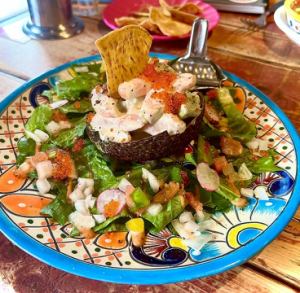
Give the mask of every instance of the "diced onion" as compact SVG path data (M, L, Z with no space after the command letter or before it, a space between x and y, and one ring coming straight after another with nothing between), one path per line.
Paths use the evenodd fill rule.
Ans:
M160 204L158 203L154 203L152 204L147 208L147 212L153 216L155 216L161 212L163 208L164 207Z
M181 223L185 223L194 219L194 218L191 212L186 211L182 213L179 217L179 222Z
M34 132L35 135L37 135L41 142L45 142L49 139L49 135L43 131L42 131L38 129L37 128Z
M64 99L65 100L60 100L52 103L50 104L50 108L55 109L56 109L63 106L64 105L68 103L68 100Z
M75 188L73 192L71 192L71 194L69 196L70 199L74 202L81 199L84 199L84 195L82 191L80 189L76 188L76 190Z
M144 180L148 180L149 184L154 193L158 192L160 184L159 185L159 181L151 172L144 168L142 168L142 176Z
M80 213L84 215L89 215L90 213L87 207L86 202L85 200L77 200L74 205L76 210Z
M38 176L39 179L45 179L51 177L52 175L53 170L53 166L50 160L45 160L47 161L38 162L36 165L36 169Z
M95 226L96 223L95 222L94 218L90 215L84 215L80 213L77 210L69 215L69 219L72 224L80 231L82 230L89 229Z
M243 196L248 197L252 197L254 196L254 192L253 189L249 188L241 188L241 189L240 191Z
M47 179L38 179L36 182L37 190L38 188L39 193L43 195L49 192L51 188L51 186Z
M126 193L129 188L132 188L130 189L134 190L134 186L125 178L122 178L120 182L119 183L118 188L125 193Z
M60 130L60 125L54 121L50 121L45 127L46 131L51 134L54 135L52 134L57 134Z
M105 221L106 221L106 217L102 214L98 215L93 215L93 216L97 223L99 223L99 224Z
M34 133L27 130L25 130L25 132L26 136L27 136L35 141L37 145L41 144L41 141L38 135L34 134Z
M251 180L253 176L253 175L245 163L242 163L242 164L239 169L238 171L238 175L241 180Z

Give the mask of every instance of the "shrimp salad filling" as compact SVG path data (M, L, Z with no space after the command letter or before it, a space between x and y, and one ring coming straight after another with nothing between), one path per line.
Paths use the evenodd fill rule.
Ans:
M154 58L147 66L140 76L122 83L118 87L118 93L121 99L111 98L104 87L100 85L96 86L92 93L91 101L95 114L91 120L91 125L94 131L98 131L101 140L122 143L126 143L132 141L132 135L139 133L139 136L156 135L166 131L169 135L173 135L183 133L186 128L186 123L184 120L198 116L201 110L200 105L200 99L197 93L191 91L194 87L196 83L196 76L189 73L178 73L165 63L159 62Z
M256 132L255 125L244 117L237 101L237 87L224 87L203 91L206 105L203 122L197 139L190 142L183 152L169 157L140 163L119 161L104 154L92 143L87 134L86 128L89 123L103 140L124 143L132 140L136 132L142 132L148 135L155 135L165 131L170 135L184 132L187 119L199 115L199 95L193 91L196 79L192 74L178 74L165 63L152 59L142 74L131 80L121 83L118 88L119 99L107 95L105 71L102 63L98 62L72 66L69 70L73 79L60 80L52 89L42 93L50 100L50 105L40 105L34 110L25 127L25 136L19 140L16 176L34 179L37 190L42 195L54 195L53 201L42 210L42 214L50 216L55 221L62 225L69 222L72 226L71 237L80 235L89 238L108 232L128 231L131 236L132 244L139 247L143 246L146 233L151 232L156 233L166 228L182 237L186 245L199 251L211 239L211 235L205 231L211 226L209 214L230 209L233 205L240 209L247 205L247 197L254 197L253 190L249 187L260 173L280 170L274 163L274 152L269 150L266 141L255 138Z

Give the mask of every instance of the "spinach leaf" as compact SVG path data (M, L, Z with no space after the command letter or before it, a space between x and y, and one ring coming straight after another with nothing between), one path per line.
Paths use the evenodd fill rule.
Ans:
M71 123L76 125L73 128L64 130L59 133L56 137L51 139L51 142L59 147L64 148L68 148L72 147L76 139L82 136L83 136L86 126L86 124L85 117L84 117L80 119L72 122L74 123Z
M34 110L31 116L27 122L25 126L25 130L32 132L37 129L44 131L45 131L45 126L50 122L52 115L52 111L49 107L45 105L41 105Z
M154 226L151 230L153 232L158 232L165 228L171 221L177 217L183 212L184 208L182 204L181 197L177 195L171 199L166 205L164 205L163 209L161 212L154 216L147 212L143 214L142 213L142 217L148 221Z
M56 194L56 196L50 204L42 209L42 214L48 215L52 217L54 221L58 222L60 225L64 225L68 220L70 214L74 211L74 207L68 203L67 198L67 189L66 185L61 182L57 181L53 183L53 186L51 190L51 193Z
M243 114L237 109L228 89L224 88L218 89L218 99L227 117L228 121L228 125L230 129L229 131L232 137L240 140L245 143L249 141L256 136L256 128L254 123L250 121L246 120Z

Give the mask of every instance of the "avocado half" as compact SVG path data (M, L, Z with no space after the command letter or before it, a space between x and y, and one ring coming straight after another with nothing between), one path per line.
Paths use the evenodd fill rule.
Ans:
M161 133L157 135L151 136L131 141L127 143L123 143L109 142L101 140L98 132L93 130L90 125L87 128L87 132L89 137L99 150L109 156L119 160L141 162L162 158L181 152L192 140L197 138L203 117L205 104L203 96L199 93L200 101L200 106L201 110L199 115L191 120L187 125L186 129L183 133L175 135L169 135L167 131Z

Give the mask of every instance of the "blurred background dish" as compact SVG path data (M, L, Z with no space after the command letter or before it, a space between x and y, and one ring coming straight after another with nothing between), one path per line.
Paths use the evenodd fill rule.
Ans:
M286 10L287 23L290 28L296 32L300 37L300 0L286 0L284 4L285 12Z
M103 12L103 20L105 24L113 30L117 28L116 19L123 17L127 17L133 15L134 12L140 12L144 9L150 6L160 6L159 1L157 0L150 0L146 1L138 0L129 0L125 1L121 0L115 0L106 7ZM208 4L201 2L203 1L195 0L186 1L184 0L170 0L166 3L171 6L180 6L186 3L191 3L196 4L195 6L200 8L199 16L203 17L207 19L209 24L208 30L211 31L217 24L219 20L219 15L215 8L214 8ZM156 40L163 40L184 39L189 37L190 33L186 33L178 36L170 35L165 35L156 33L152 33L153 39Z
M281 30L294 42L300 46L300 33L298 33L291 28L288 23L286 12L286 11L283 5L276 10L276 11L274 15L274 19L276 24L280 30Z

